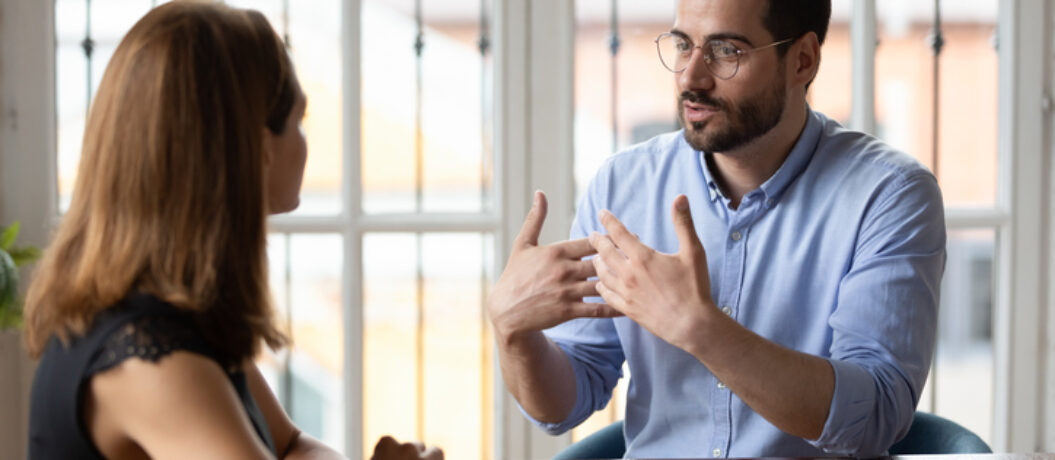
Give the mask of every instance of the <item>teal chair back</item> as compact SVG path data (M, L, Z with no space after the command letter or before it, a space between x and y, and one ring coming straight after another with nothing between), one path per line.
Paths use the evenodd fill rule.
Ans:
M910 429L906 437L894 444L889 451L890 455L959 454L991 453L989 446L979 437L971 431L952 421L936 415L924 412L916 412ZM618 421L569 446L556 455L552 460L595 459L607 459L622 458L625 452L625 441L623 431L623 421Z
M572 444L557 454L552 460L597 459L615 459L622 458L625 452L625 441L623 428L624 422L620 420Z
M891 447L889 451L890 455L956 454L992 453L990 447L979 437L968 429L952 421L936 415L924 412L915 412L912 425L907 435Z

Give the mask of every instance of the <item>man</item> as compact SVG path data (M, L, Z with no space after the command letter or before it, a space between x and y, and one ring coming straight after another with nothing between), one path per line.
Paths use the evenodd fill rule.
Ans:
M828 453L862 456L881 455L908 430L931 361L945 252L943 204L935 177L913 159L864 134L849 131L806 106L806 89L816 74L830 14L830 0L680 0L673 29L657 39L662 64L675 74L682 131L660 136L613 156L601 167L580 204L569 241L538 248L537 237L545 215L545 197L539 194L489 301L504 380L526 415L552 434L568 430L607 404L625 359L632 374L627 399L625 434L630 457L699 457L816 456Z

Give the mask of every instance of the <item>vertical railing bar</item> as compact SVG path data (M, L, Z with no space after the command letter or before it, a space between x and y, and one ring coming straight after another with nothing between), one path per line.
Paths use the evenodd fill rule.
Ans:
M610 36L609 47L611 58L611 107L612 115L611 119L612 127L612 147L613 153L618 150L618 94L618 78L617 57L621 44L618 25L619 18L618 13L618 0L611 0Z
M93 61L92 57L95 43L91 36L91 0L85 0L85 36L81 44L86 60L86 99L85 110L86 118L90 110L93 90L93 80L92 76L93 66Z
M292 274L292 234L287 232L283 234L284 240L284 258L285 262L284 279L285 288L284 301L286 308L286 329L291 341L293 338L293 331ZM291 416L294 416L294 411L292 395L293 393L293 376L291 367L292 355L293 354L292 347L288 347L285 351L282 366L282 383L281 388L280 401L282 405Z
M282 35L284 43L287 49L291 49L290 28L290 5L289 0L283 0L283 13L282 17L283 35Z
M487 170L493 166L493 150L490 145L488 130L489 124L488 97L488 54L490 47L489 26L487 6L487 0L480 0L479 33L478 47L480 55L480 83L481 147L480 186L481 212L488 212L488 200L489 190L492 185L487 180ZM488 454L488 394L487 388L488 350L486 301L488 288L488 274L486 258L487 238L480 233L480 300L479 319L480 323L479 338L480 352L479 356L480 382L480 418L482 430L479 434L479 450L481 458L486 458Z
M932 32L928 38L928 44L931 48L933 53L932 68L932 132L931 155L932 172L940 182L939 159L940 113L940 57L944 43L942 30L940 0L934 0L934 16ZM932 414L937 411L938 397L938 363L939 355L938 350L941 346L940 336L935 345L935 351L931 369L930 401Z
M612 116L611 120L612 126L612 153L619 151L619 146L618 139L619 135L618 128L619 119L618 114L618 56L621 44L621 40L619 32L619 23L618 0L611 0L610 19L610 36L609 49L611 57L611 100ZM609 422L615 422L618 418L614 397L609 403L607 410L609 417Z
M487 180L487 172L494 163L491 157L493 153L490 145L488 132L489 120L487 89L488 85L488 53L490 48L489 25L487 15L486 0L480 0L479 26L480 30L477 44L480 55L480 108L481 122L480 126L481 158L479 175L480 179L480 189L481 211L486 213L490 186Z
M423 102L423 72L424 24L422 5L422 0L414 0L416 32L414 44L415 54L415 90L416 94L415 109L415 208L418 213L423 213L424 175ZM416 434L418 439L425 439L424 406L424 332L425 326L423 252L423 237L421 232L417 232L416 263L416 281L417 291L416 306L417 310L415 342L416 346Z
M423 65L424 33L422 5L422 0L415 0L415 18L417 31L414 44L415 54L415 69L416 73L415 88L416 99L415 104L415 208L418 213L423 212L424 163L423 126Z
M425 304L425 280L423 266L424 239L422 232L416 232L416 303L417 312L415 340L416 352L416 437L421 440L425 439L424 383L425 379L424 366Z

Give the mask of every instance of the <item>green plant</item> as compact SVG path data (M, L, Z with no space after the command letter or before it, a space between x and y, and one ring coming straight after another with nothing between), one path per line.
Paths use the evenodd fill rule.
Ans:
M0 226L0 330L20 327L22 322L22 316L21 299L18 292L19 284L19 275L18 268L37 259L40 254L39 249L31 246L17 247L13 244L21 228L18 221L5 228Z

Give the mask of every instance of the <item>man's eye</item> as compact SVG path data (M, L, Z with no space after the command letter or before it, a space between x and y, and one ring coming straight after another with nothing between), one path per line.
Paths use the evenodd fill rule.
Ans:
M735 56L737 54L738 48L730 44L726 43L713 43L711 47L713 55L717 58L727 58Z
M682 52L683 53L691 51L692 47L688 42L682 41L679 41L675 42L675 47L678 52Z

